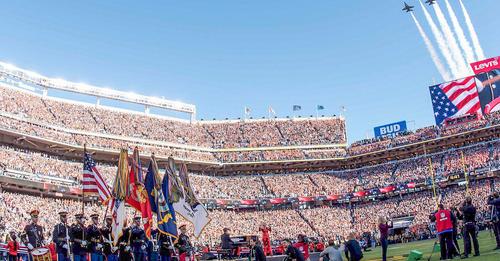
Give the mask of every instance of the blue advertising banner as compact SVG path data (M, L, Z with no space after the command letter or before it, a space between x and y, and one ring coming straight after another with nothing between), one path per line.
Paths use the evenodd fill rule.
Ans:
M407 130L407 126L406 121L402 121L394 123L376 127L374 129L375 138L390 137L395 137L396 134Z

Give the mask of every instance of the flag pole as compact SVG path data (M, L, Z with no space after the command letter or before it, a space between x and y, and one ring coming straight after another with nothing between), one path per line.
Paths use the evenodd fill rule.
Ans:
M429 164L429 168L431 176L432 181L433 195L436 202L436 208L438 208L438 199L436 194L435 179L434 172L433 170L431 157L429 157L428 160ZM426 148L424 143L423 147L424 151L424 156L427 157Z
M84 215L85 205L85 199L83 186L83 182L84 178L83 175L83 171L82 173L82 215ZM85 164L85 157L87 152L86 143L84 143L84 151L83 164Z
M469 184L467 169L466 171L465 159L463 151L461 151L461 158L463 169L466 187L466 195L469 195L469 186L468 182Z

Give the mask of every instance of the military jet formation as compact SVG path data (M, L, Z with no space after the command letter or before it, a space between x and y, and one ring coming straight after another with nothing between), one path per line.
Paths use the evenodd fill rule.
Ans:
M408 5L405 1L404 4L404 8L401 10L404 11L409 12L413 12L414 6ZM429 5L429 6L435 4L436 2L436 0L426 0L425 3Z

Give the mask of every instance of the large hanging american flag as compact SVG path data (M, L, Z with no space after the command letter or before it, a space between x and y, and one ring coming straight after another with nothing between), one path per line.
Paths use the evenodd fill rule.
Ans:
M441 84L429 87L431 96L436 124L439 125L443 123L446 119L470 114L481 113L481 108L478 93L476 88L475 77L471 76L462 79Z
M107 201L111 196L111 192L108 186L96 168L96 164L89 153L85 152L84 154L84 158L83 181L83 195L99 196L104 205Z

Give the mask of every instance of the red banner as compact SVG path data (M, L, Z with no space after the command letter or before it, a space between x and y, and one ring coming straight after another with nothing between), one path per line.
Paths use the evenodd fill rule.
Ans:
M499 57L495 57L480 61L476 62L470 64L475 74L484 73L488 72L494 69L500 69L500 55Z
M327 200L338 200L339 198L339 196L337 195L329 195L328 197L327 195Z
M257 200L241 200L240 203L242 205L255 205L257 204Z
M271 204L280 204L285 202L285 199L283 198L273 198L275 199L270 199Z
M300 203L301 202L310 202L314 201L314 197L298 197Z
M366 195L366 192L364 191L357 191L359 192L355 192L352 194L356 197L362 197Z
M380 188L380 192L383 193L387 193L391 192L395 190L395 187L393 186L386 186L388 187Z

